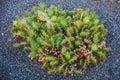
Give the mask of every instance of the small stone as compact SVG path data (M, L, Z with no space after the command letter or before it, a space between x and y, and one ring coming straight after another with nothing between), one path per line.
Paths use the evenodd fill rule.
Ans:
M120 5L120 0L118 2Z
M2 36L4 36L4 33L1 33Z
M117 43L120 44L120 41Z

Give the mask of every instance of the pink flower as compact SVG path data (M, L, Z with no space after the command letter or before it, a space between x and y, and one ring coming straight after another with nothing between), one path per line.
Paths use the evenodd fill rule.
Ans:
M82 54L84 51L85 50L81 50Z
M56 53L55 51L54 55L58 55L57 51Z
M60 51L57 51L57 53L60 53Z
M87 53L82 54L85 56L87 56Z
M78 65L76 63L72 65L75 67Z
M87 53L87 50L84 50L85 53Z
M76 51L77 50L72 51L75 53Z
M83 45L83 48L86 48L86 45Z
M103 46L99 45L98 48L101 49L102 47Z
M80 55L80 58L83 58L83 55Z
M52 53L52 51L49 52Z
M105 46L106 48L106 42L104 40L102 44L104 48Z

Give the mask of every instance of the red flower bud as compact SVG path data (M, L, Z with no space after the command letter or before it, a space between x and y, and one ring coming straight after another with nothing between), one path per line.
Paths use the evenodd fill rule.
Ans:
M15 38L19 38L17 39L23 38L19 35L15 35Z

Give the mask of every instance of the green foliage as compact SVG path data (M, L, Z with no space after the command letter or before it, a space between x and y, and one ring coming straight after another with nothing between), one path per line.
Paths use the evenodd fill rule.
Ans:
M39 29L39 23L33 23L32 26L32 28L36 30L37 32Z
M23 45L26 45L26 42L22 42L20 43L16 43L12 46L17 48Z
M80 41L75 41L75 45L76 47L80 46L81 42L80 44Z
M101 51L100 50L97 54L97 55L100 60L104 60L106 58L105 54Z
M51 19L51 21L56 21L57 19L57 17L56 16L52 16Z
M83 18L83 23L85 24L89 24L90 22L90 18L91 17L87 16Z
M97 60L95 56L90 56L91 63L97 63Z
M56 41L57 42L62 40L63 38L63 34L58 33L58 35L57 33L54 37L54 41Z
M98 39L99 35L98 34L94 34L93 39L93 43L97 44L99 40Z
M16 43L12 46L15 47L16 47L16 48L21 46L21 44L20 43Z
M83 37L87 37L89 34L89 32L82 31L81 33L80 31L80 36Z
M94 51L98 50L98 48L96 44L92 44L92 47L91 47L93 51Z
M40 10L44 10L45 8L45 7L44 3L40 3L39 6L40 6Z
M31 59L36 58L36 54L38 53L35 52L30 52L29 56Z
M26 16L28 17L32 17L32 13L28 12L26 12Z
M37 51L39 48L39 44L36 42L31 42L31 47L32 49Z
M61 50L61 53L65 53L67 50L66 46L65 48L64 46Z
M66 28L67 24L65 20L61 20L60 23L60 27L64 29Z
M65 52L63 55L65 56L65 59L69 60L71 57L69 52Z
M66 16L73 16L73 12L71 11L66 11Z
M72 63L76 61L77 59L77 57L75 56L73 57L69 60L69 63Z
M58 9L59 11L63 10L63 9L62 5L58 5Z
M35 13L38 9L38 8L34 6L32 9Z
M24 49L29 51L29 57L32 59L37 59L39 63L40 62L43 63L43 67L47 68L48 69L48 73L63 73L64 75L76 73L74 74L82 74L82 69L87 67L88 64L94 63L96 64L99 60L103 60L106 58L105 53L106 52L110 50L106 46L105 39L105 35L107 31L104 26L100 21L95 13L96 12L90 12L89 9L83 9L79 8L72 11L66 10L68 11L63 10L63 9L62 5L58 5L56 8L53 4L47 9L46 9L44 4L40 2L39 7L33 7L32 10L34 12L26 12L26 16L22 18L18 17L17 18L9 28L9 29L13 34L16 38L23 40L25 42L16 43L12 46L17 47L19 47L23 45ZM78 68L80 65L81 69Z

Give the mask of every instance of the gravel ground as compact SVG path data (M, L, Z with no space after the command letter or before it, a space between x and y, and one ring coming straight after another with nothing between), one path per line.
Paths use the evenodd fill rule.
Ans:
M0 0L0 80L120 80L120 0ZM26 10L30 10L32 6L39 4L37 3L40 2L44 2L47 6L47 7L51 4L56 4L54 5L62 4L64 8L64 9L68 9L71 10L74 8L80 7L83 8L90 8L90 10L94 10L97 14L99 16L100 20L104 21L104 23L107 29L108 29L107 38L107 46L111 47L112 49L111 51L106 54L107 55L107 59L105 61L101 62L100 62L96 65L91 65L86 69L84 74L82 76L78 75L70 75L65 78L60 75L48 75L46 70L41 67L41 64L40 64L35 61L29 61L31 60L27 57L28 53L21 49L16 49L12 47L12 44L16 42L17 41L13 38L11 33L9 32L8 27L12 22L17 14L23 16Z

